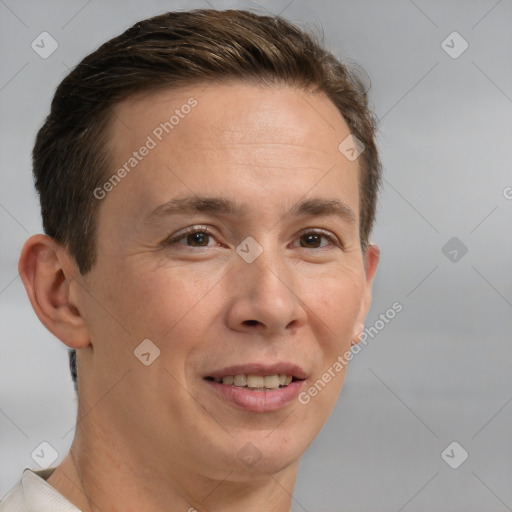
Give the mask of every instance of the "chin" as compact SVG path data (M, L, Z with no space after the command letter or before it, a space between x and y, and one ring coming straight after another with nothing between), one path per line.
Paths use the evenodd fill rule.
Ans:
M254 476L258 474L266 475L278 473L292 465L296 464L314 438L310 432L292 432L288 429L277 427L273 430L265 430L248 432L234 436L225 456L227 460L227 466L231 468L235 466L240 473Z

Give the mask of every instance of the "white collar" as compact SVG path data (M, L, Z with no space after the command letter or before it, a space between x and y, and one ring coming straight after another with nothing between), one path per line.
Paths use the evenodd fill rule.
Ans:
M11 512L9 511L30 512L80 512L80 510L73 505L50 485L45 481L53 472L55 468L38 471L33 471L27 468L23 473L22 479L2 501L0 505L0 511Z

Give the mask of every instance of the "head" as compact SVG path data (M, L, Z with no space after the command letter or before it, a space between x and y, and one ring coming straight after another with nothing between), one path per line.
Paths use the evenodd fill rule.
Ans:
M84 413L103 396L87 417L103 435L109 430L121 432L119 445L138 442L141 454L169 452L191 471L200 461L205 475L235 463L248 472L277 471L296 461L313 439L332 410L344 381L345 367L307 404L277 396L219 391L219 380L232 374L286 374L294 377L289 389L308 390L357 340L371 300L371 285L378 261L378 249L368 242L374 219L380 173L374 122L363 81L310 36L284 20L240 11L203 10L165 14L138 23L85 58L58 86L49 115L38 134L33 153L34 173L40 199L45 234L29 238L20 258L20 271L37 316L70 350L70 363ZM357 158L347 158L343 144L353 138L365 147ZM250 450L257 463L246 464L244 453Z

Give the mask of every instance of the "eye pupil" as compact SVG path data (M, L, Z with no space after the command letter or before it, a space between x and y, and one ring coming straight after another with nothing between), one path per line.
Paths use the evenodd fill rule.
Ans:
M307 243L306 247L312 247L311 242L317 247L318 245L316 244L320 242L320 240L321 236L317 234L310 234L306 235L303 235L302 239L305 240L303 239L307 240L306 245Z
M197 233L193 233L189 234L187 238L188 238L187 242L189 242L192 246L196 244L202 246L206 241L207 243L207 238L209 235L203 232L195 232Z

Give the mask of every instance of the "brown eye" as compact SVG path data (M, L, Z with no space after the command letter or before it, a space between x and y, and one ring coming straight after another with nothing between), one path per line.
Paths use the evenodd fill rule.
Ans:
M207 246L210 235L202 231L197 231L199 232L191 233L181 239L186 239L188 243L192 246Z
M307 234L300 237L301 241L301 245L302 247L313 248L318 248L320 245L322 236L317 234Z
M200 227L191 228L187 229L168 239L165 243L165 245L183 245L187 247L196 247L201 248L219 244L211 244L209 240L213 239L213 235L207 228L198 226Z
M336 238L330 234L326 232L320 231L311 231L304 233L299 237L300 243L300 247L305 248L314 249L318 249L326 247L330 245L339 246L340 245ZM324 244L323 240L327 240L329 242Z

